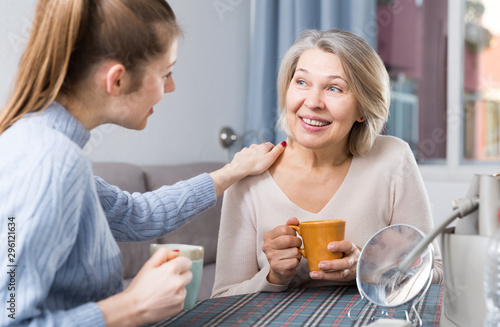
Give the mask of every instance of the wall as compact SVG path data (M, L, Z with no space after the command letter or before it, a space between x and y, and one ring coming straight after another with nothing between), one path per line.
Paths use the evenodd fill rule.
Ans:
M465 198L469 187L470 181L468 180L444 180L437 178L424 177L424 181L429 197L431 203L431 207L434 219L435 225L443 223L453 210L452 201L457 200L461 198ZM471 173L470 179L474 176ZM455 225L453 223L449 226Z
M173 75L176 86L176 92L165 95L148 121L148 126L142 131L131 131L117 126L105 125L94 129L85 150L94 161L120 161L141 164L173 164L197 161L224 161L229 156L219 143L218 134L222 127L228 125L238 132L242 132L243 125L248 59L248 47L250 40L250 1L220 0L169 0L171 5L184 31L184 37L180 40L177 63L174 68ZM35 0L25 0L18 2L5 2L0 13L0 62L2 74L0 78L0 102L5 103L7 90L14 75L16 66L27 40L35 4Z
M226 153L219 144L218 133L223 126L228 125L239 131L243 125L242 111L245 103L245 80L248 57L247 52L249 40L250 18L250 6L248 0L233 6L225 1L192 0L188 2L181 0L169 1L185 33L179 44L178 59L173 72L173 76L176 83L176 91L165 95L163 99L155 108L154 114L149 118L147 128L142 131L130 131L119 127L105 126L95 130L87 148L91 158L96 161L123 161L141 164L172 164L199 161L221 161L226 159ZM221 8L220 3L227 5Z
M95 130L86 150L94 161L120 161L141 164L173 164L200 161L217 161L226 160L228 155L219 144L218 133L221 127L227 125L233 127L238 133L242 132L244 116L242 112L245 102L248 56L247 52L250 40L250 1L232 0L169 0L185 32L185 36L179 46L178 61L173 72L177 88L175 92L167 95L155 108L155 113L150 117L147 128L142 131L129 131L119 127L103 126ZM3 2L0 14L0 102L4 103L16 67L30 29L35 0ZM424 180L428 190L436 223L440 222L451 212L451 201L465 196L469 183L467 177L455 181L424 172Z
M2 3L0 13L0 71L2 72L0 76L0 108L5 103L10 87L11 83L16 71L18 62L28 38L35 5L35 0L25 0L21 1L9 1Z

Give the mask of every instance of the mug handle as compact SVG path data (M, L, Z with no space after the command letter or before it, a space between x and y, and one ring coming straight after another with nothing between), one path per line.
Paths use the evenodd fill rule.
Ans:
M296 231L299 235L301 235L300 230L300 226L290 225L287 226L290 227ZM305 252L304 248L299 248L299 251L301 255L305 258L307 258Z

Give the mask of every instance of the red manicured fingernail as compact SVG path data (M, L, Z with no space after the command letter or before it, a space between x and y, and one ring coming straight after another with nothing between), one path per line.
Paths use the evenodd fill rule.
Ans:
M282 141L284 142L281 142L281 145L284 147L288 146L287 145L286 141Z
M177 249L175 249L171 251L175 252L179 252L179 250Z

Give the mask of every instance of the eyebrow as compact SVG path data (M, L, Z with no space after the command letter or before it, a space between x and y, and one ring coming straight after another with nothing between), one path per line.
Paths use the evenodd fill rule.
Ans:
M174 66L175 62L176 64L176 59L175 61L171 63L171 64L166 67L167 69L173 66Z
M329 75L331 76L326 76L330 79L341 79L346 82L347 82L342 76L336 75ZM296 71L304 72L304 73L308 74L309 72L305 69L301 68L297 68Z

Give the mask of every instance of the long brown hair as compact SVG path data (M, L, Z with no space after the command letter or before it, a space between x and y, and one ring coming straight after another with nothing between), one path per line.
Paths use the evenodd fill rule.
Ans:
M21 58L17 74L9 100L0 112L0 135L25 114L39 109L44 110L60 94L70 95L81 81L90 74L92 67L103 60L112 59L121 63L133 77L134 85L127 92L132 92L140 87L146 63L169 49L173 40L180 32L174 13L165 0L39 0L37 6L29 40L25 51Z

